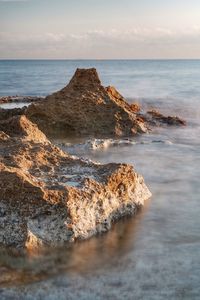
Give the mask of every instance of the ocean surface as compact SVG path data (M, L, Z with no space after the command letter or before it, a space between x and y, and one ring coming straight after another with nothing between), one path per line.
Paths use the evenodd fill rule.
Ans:
M146 182L153 195L140 212L134 217L122 220L113 226L112 230L107 233L84 242L74 244L69 247L45 253L37 253L23 257L14 257L5 252L0 253L0 265L10 269L16 281L10 281L6 289L0 288L0 299L11 299L50 299L138 299L152 300L171 299L200 299L200 60L155 60L71 61L65 60L59 61L0 61L0 95L28 95L33 96L46 95L61 88L67 84L77 67L81 68L96 67L104 85L114 85L129 102L137 101L146 108L155 107L167 114L178 115L187 120L187 126L180 128L159 128L147 135L143 135L127 141L122 140L115 142L108 140L98 141L74 140L54 141L62 145L63 149L69 152L104 163L111 162L124 162L134 165L135 169L144 176Z

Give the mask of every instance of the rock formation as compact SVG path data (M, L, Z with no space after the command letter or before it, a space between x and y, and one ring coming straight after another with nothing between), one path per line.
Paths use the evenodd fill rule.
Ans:
M186 121L182 119L177 116L165 116L157 110L153 109L148 111L144 114L138 114L138 118L139 118L145 123L149 125L147 126L160 126L164 125L173 126L184 126L186 125Z
M4 120L12 116L25 114L31 121L37 124L40 129L49 137L56 137L83 136L99 138L124 136L128 137L140 133L145 133L154 126L161 126L166 125L181 126L185 125L185 121L175 116L165 116L155 110L149 111L146 113L142 111L140 106L136 103L129 104L117 91L114 87L103 87L98 76L96 69L78 69L68 85L61 90L45 98L29 97L17 97L17 103L22 99L32 103L27 109L26 107L13 109L0 109L0 120ZM6 102L13 102L16 97L2 97L0 100Z
M109 229L112 222L125 215L134 214L138 206L142 205L145 200L150 197L150 193L144 182L143 178L135 172L131 166L124 164L112 164L102 165L89 161L85 161L69 155L53 145L39 129L24 116L16 116L0 122L0 245L15 247L34 247L46 244L57 245L77 239L84 239ZM48 101L54 103L55 95ZM98 101L103 102L102 98Z
M66 136L71 135L69 134L76 135L101 137L104 136L129 136L138 133L142 133L147 131L147 129L144 122L137 118L135 111L116 90L114 87L108 87L106 88L102 86L96 70L97 69L77 69L74 76L66 87L42 100L38 103L31 104L27 109L26 116L32 121L37 124L40 129L47 135L58 135L62 134Z
M0 97L0 104L13 103L29 103L41 100L42 99L41 97L27 96L3 96L5 97Z
M0 108L0 121L8 119L14 116L21 115L23 115L25 113L26 109L26 107L22 107L24 108L20 108L6 109Z

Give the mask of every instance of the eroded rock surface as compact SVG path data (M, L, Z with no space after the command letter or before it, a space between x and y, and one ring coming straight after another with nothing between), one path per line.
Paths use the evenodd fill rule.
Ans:
M50 143L44 134L24 116L17 116L0 123L0 244L13 247L34 247L46 244L58 245L68 241L73 241L77 239L84 239L109 229L113 221L125 215L134 214L138 206L143 205L144 201L150 197L150 193L144 182L142 176L138 175L130 165L122 164L112 164L102 165L89 161L85 161L69 155Z
M14 116L22 115L25 114L26 108L26 107L21 108L5 109L4 109L0 107L0 121L8 119Z
M164 125L173 126L184 126L186 125L186 121L177 116L166 116L161 113L157 110L153 109L148 111L144 114L140 115L141 120L142 120L150 126L160 126Z
M165 116L156 110L144 112L138 103L129 104L118 92L114 87L104 87L101 83L95 68L91 69L77 69L69 84L61 90L44 98L22 97L22 99L33 103L28 107L12 109L0 109L0 120L5 120L12 116L25 114L32 122L36 123L41 130L49 137L56 137L83 136L99 138L104 138L124 136L129 137L139 133L144 133L150 130L155 126L166 126L170 125L177 126L182 126L186 124L185 121L176 116ZM10 102L14 101L16 97L2 97L0 101ZM17 96L18 102L21 98Z
M145 123L138 119L135 111L116 90L114 87L103 87L98 76L96 69L77 69L74 76L66 87L59 91L47 97L38 103L31 104L27 109L26 115L31 120L47 135L55 135L62 134L66 136L71 134L76 135L97 136L129 136L138 133L142 133L147 131Z
M11 103L30 103L36 101L38 101L42 99L41 97L25 96L19 96L15 95L17 96L6 96L0 97L0 104Z

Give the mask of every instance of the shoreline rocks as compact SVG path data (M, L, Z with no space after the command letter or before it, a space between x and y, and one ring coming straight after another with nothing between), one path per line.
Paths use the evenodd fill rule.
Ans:
M155 127L166 126L186 126L186 121L176 116L165 116L155 109L144 112L138 103L129 104L125 99L115 88L110 86L106 87L102 86L96 69L77 69L69 84L61 90L50 95L45 98L29 97L27 98L29 102L34 102L27 107L10 109L0 108L0 120L4 120L12 116L25 114L32 122L37 124L39 128L50 138L75 137L111 138L114 137L130 137L150 131ZM11 101L17 97L3 97ZM22 97L24 100L26 97Z
M131 166L124 164L113 164L101 165L90 161L86 161L67 154L52 144L38 128L22 114L0 122L0 190L1 194L0 201L0 244L6 246L17 248L33 248L48 245L54 246L80 239L85 239L95 234L107 231L110 227L112 222L126 215L134 214L137 210L151 194L145 184L142 176L137 174Z
M146 113L141 113L141 108L138 103L129 104L125 99L115 88L110 86L106 87L102 86L96 69L77 69L69 84L61 90L50 95L41 101L32 103L27 109L25 113L27 117L39 127L48 137L87 136L98 138L109 137L124 137L133 136L137 134L146 133L154 126L170 125L179 126L183 126L186 122L175 116L170 116L166 117L157 111L150 111Z
M67 136L71 135L78 136L93 136L97 137L108 136L128 136L147 132L147 128L144 122L138 119L132 108L118 92L114 87L103 87L98 76L96 69L77 69L69 84L61 90L53 94L48 96L43 100L38 103L34 103L29 106L26 111L26 115L32 122L36 123L41 130L48 136L56 136L60 135Z
M177 116L166 116L159 112L159 111L155 109L147 111L145 114L141 114L140 117L143 121L147 123L151 126L160 126L164 125L173 126L186 126L186 121Z
M24 115L26 110L26 107L21 108L5 109L0 107L0 121L6 120L10 118L15 116Z
M142 176L137 174L131 165L111 163L104 165L74 157L64 152L49 141L47 137L74 136L92 136L97 139L94 145L98 147L105 146L98 138L103 137L126 137L148 132L154 126L172 125L177 126L185 126L185 121L177 117L165 116L155 110L143 114L139 104L129 104L118 92L114 87L102 87L97 71L93 69L78 69L68 85L61 90L38 101L27 107L11 109L0 109L0 245L18 248L36 248L45 245L51 245L55 246L78 239L85 239L91 236L108 230L114 221L126 215L134 214L137 210L151 195Z
M0 97L0 104L15 103L30 103L41 100L42 98L43 100L43 97L33 96L21 96L15 95L17 96L6 96Z

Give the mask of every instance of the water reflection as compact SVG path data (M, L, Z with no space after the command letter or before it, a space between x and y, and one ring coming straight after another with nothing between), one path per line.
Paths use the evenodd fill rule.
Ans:
M75 244L69 244L64 247L55 249L45 249L32 252L30 249L26 254L22 255L16 252L1 249L0 254L0 269L1 273L0 280L0 286L10 286L18 284L23 284L39 280L59 274L62 272L75 273L90 272L96 269L102 269L111 268L116 262L120 260L120 257L125 255L130 249L134 250L134 244L138 234L138 229L150 202L146 201L145 207L141 208L135 216L122 219L117 223L115 223L110 231L106 233L89 239L90 240L76 242Z

